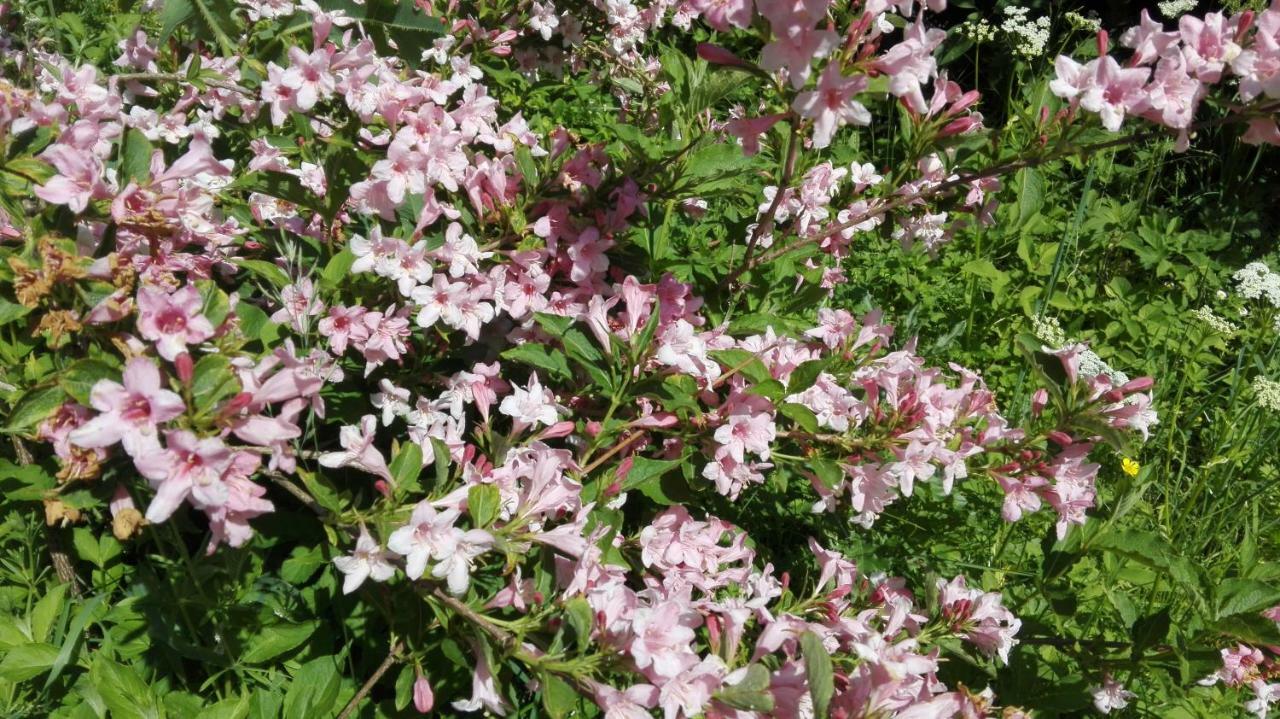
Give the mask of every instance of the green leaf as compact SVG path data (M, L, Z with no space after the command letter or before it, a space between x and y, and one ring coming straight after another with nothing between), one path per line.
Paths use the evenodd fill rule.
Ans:
M249 715L251 703L249 694L244 694L237 698L230 698L216 703L205 708L197 715L195 719L246 719Z
M247 270L252 274L266 281L275 288L280 289L292 284L290 277L279 267L273 263L261 260L245 259L238 259L235 264Z
M744 678L738 683L720 690L715 697L717 701L736 709L751 712L772 712L775 705L773 695L769 692L770 676L769 670L759 664L750 664Z
M811 360L802 363L792 371L787 384L787 394L793 394L801 393L814 385L820 375L831 362L831 357L821 359Z
M565 355L559 350L542 344L528 342L501 353L503 358L526 364L550 372L556 379L569 381L572 377Z
M280 575L283 580L293 585L300 585L304 583L321 567L327 564L323 551L320 547L312 546L297 546L292 551L290 557L281 564Z
M90 670L90 680L94 688L98 691L111 713L112 719L158 719L163 716L158 701L146 683L131 667L117 663L99 653Z
M736 370L754 382L764 382L772 379L772 375L760 360L754 353L741 349L728 349L724 350L715 350L707 353L722 366L725 372Z
M561 719L573 714L579 702L579 696L572 686L557 675L549 672L542 672L541 677L541 694L543 706L553 719Z
M51 668L59 652L51 645L41 642L34 642L15 647L7 651L4 657L0 662L0 679L15 683L25 681L43 673Z
M8 417L5 429L11 432L20 432L28 429L40 423L56 410L66 400L66 392L59 386L55 386L30 390L18 401Z
M793 403L784 403L778 406L778 411L783 415L793 420L801 429L810 434L817 433L820 429L819 423L817 417L809 408L799 404Z
M844 471L836 461L824 458L812 458L809 465L815 474L825 487L833 490L837 487L844 481L846 476Z
M206 412L213 409L216 404L224 398L238 393L240 389L239 383L231 368L230 361L222 354L210 354L204 356L194 365L191 389L192 396L195 405L194 409L200 412Z
M142 132L136 128L128 130L121 146L119 172L121 179L121 187L132 181L136 181L142 184L150 178L150 165L153 148L150 142Z
M417 486L419 477L423 466L423 454L421 446L415 442L409 441L402 444L389 466L390 471L398 493L406 488Z
M283 701L283 719L311 719L332 714L341 688L341 682L335 657L323 655L302 665L295 674Z
M498 516L501 500L499 489L493 484L476 484L468 492L467 508L474 524L478 528L489 527Z
M33 641L42 642L47 640L54 622L61 613L68 585L60 583L53 586L33 607L30 621Z
M320 283L322 287L336 289L347 279L356 258L349 248L345 248L333 256L332 256L320 274Z
M95 596L83 605L72 620L69 626L45 684L46 690L50 687L61 672L71 661L85 628L94 614L105 601L105 595L100 594Z
M1255 612L1280 604L1280 589L1261 581L1251 579L1233 578L1222 581L1217 587L1215 593L1215 619L1240 614Z
M568 624L572 628L575 642L580 650L588 648L591 644L591 639L594 623L593 619L594 613L587 601L579 596L564 603Z
M825 719L828 715L828 709L834 693L834 681L832 661L824 646L821 637L810 631L800 636L799 640L811 699L813 704L814 716L818 719Z
M260 664L273 659L299 646L314 634L318 626L318 621L299 624L281 622L264 628L258 635L255 641L241 658L242 662L249 664Z
M0 327L21 318L32 312L31 308L0 298Z
M59 386L75 401L86 406L90 404L89 399L93 386L102 380L119 381L121 370L103 361L95 359L82 359L74 363L58 376Z
M657 483L661 476L682 464L684 460L655 460L644 457L637 456L621 485L621 491L629 491L635 489L639 489L643 491L646 486Z
M1152 614L1140 618L1133 623L1130 633L1132 644L1132 660L1138 661L1147 648L1163 641L1167 638L1170 626L1170 614L1167 607Z
M961 267L962 272L987 280L994 295L1001 298L1011 279L1008 273L999 270L988 258L972 259Z
M1032 217L1039 212L1044 203L1044 183L1042 175L1034 168L1028 167L1021 170L1015 175L1014 184L1017 190L1017 226L1021 227Z

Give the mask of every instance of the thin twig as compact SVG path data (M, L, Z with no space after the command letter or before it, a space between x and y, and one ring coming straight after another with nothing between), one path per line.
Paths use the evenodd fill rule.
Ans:
M120 81L157 82L173 82L195 84L203 84L249 96L256 95L253 91L229 81L205 78L192 79L186 75L178 73L122 73L107 77L109 79L114 78Z
M793 116L788 119L792 127L782 171L772 202L758 222L748 242L740 269L731 275L730 282L751 266L753 255L760 239L767 233L771 232L776 214L790 186L797 160L800 137L801 123Z
M347 719L354 713L358 706L367 696L375 685L381 678L396 662L402 646L398 641L391 648L387 656L365 683L361 687L338 716L338 719Z

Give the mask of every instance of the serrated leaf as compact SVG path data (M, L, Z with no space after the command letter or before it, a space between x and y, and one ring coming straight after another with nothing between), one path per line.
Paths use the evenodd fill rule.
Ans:
M1215 589L1215 619L1251 612L1258 612L1280 603L1280 589L1267 583L1251 579L1233 578L1222 581Z
M0 662L0 679L15 683L25 681L43 673L51 668L58 655L57 649L47 643L39 642L34 642L10 648L5 654L4 658Z

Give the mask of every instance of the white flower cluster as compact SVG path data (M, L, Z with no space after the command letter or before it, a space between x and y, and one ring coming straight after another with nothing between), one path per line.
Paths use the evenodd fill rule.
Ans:
M1050 36L1050 20L1046 15L1032 20L1028 18L1028 8L1017 6L1006 6L1004 10L1005 18L1000 27L1003 31L1009 35L1015 52L1027 58L1033 58L1043 55Z
M1064 13L1064 17L1073 28L1081 29L1091 32L1096 32L1101 29L1101 21L1095 16L1086 16L1073 11Z
M969 20L957 26L955 30L957 34L974 42L979 44L989 42L995 39L996 33L996 28L984 18L980 18L976 20Z
M1056 318L1037 315L1031 318L1032 330L1036 337L1050 347L1057 349L1068 343L1066 335Z
M1280 382L1273 381L1261 376L1257 376L1252 383L1252 388L1255 394L1258 405L1265 409L1275 412L1280 412Z
M1165 0L1157 4L1158 9L1163 16L1170 19L1176 18L1195 9L1198 3L1197 0Z
M1206 324L1214 331L1227 337L1231 337L1239 331L1239 327L1228 320L1215 314L1209 306L1205 305L1200 308L1193 313L1198 319Z
M1072 343L1063 330L1055 317L1034 316L1031 321L1033 334L1049 348L1056 350ZM1117 385L1127 383L1130 379L1124 372L1114 369L1103 360L1091 349L1085 347L1080 354L1080 375L1088 377L1106 375Z
M1260 299L1264 300L1273 307L1280 308L1280 274L1272 272L1266 264L1261 262L1251 262L1232 276L1237 283L1237 292L1247 299Z

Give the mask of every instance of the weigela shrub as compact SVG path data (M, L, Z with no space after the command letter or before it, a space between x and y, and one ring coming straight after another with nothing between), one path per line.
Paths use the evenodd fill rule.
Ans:
M22 375L8 427L57 472L35 488L52 522L94 521L123 538L157 530L181 511L205 516L208 552L253 545L257 520L287 502L314 512L343 589L381 611L424 602L439 620L385 637L399 659L414 666L413 705L504 714L537 693L553 716L584 700L608 717L937 717L994 715L993 692L940 682L941 647L961 642L981 657L1006 663L1021 625L999 596L956 577L918 586L861 569L817 540L781 547L768 529L796 507L830 515L844 533L875 531L878 517L919 493L973 492L1010 523L1049 515L1060 540L1095 507L1100 447L1143 439L1157 421L1149 378L1120 379L1082 361L1088 348L1025 340L1041 388L1004 406L1031 406L1013 423L974 370L932 366L880 315L834 304L849 246L873 232L934 254L964 225L993 223L1003 176L1046 160L1133 140L1112 134L1131 116L1173 131L1184 148L1200 123L1245 124L1244 141L1280 145L1280 10L1184 17L1173 31L1146 17L1120 41L1132 54L1081 61L1061 56L1033 146L1013 148L988 143L977 95L939 73L935 56L947 33L928 24L946 3L741 0L473 7L243 0L228 14L168 0L98 65L13 40L3 82L5 321L23 329L40 358ZM472 692L445 696L430 681L445 633L471 652ZM859 126L901 134L897 157L853 156ZM1218 677L1234 686L1250 678L1256 649L1238 649ZM1107 677L1097 706L1123 707L1131 694Z

